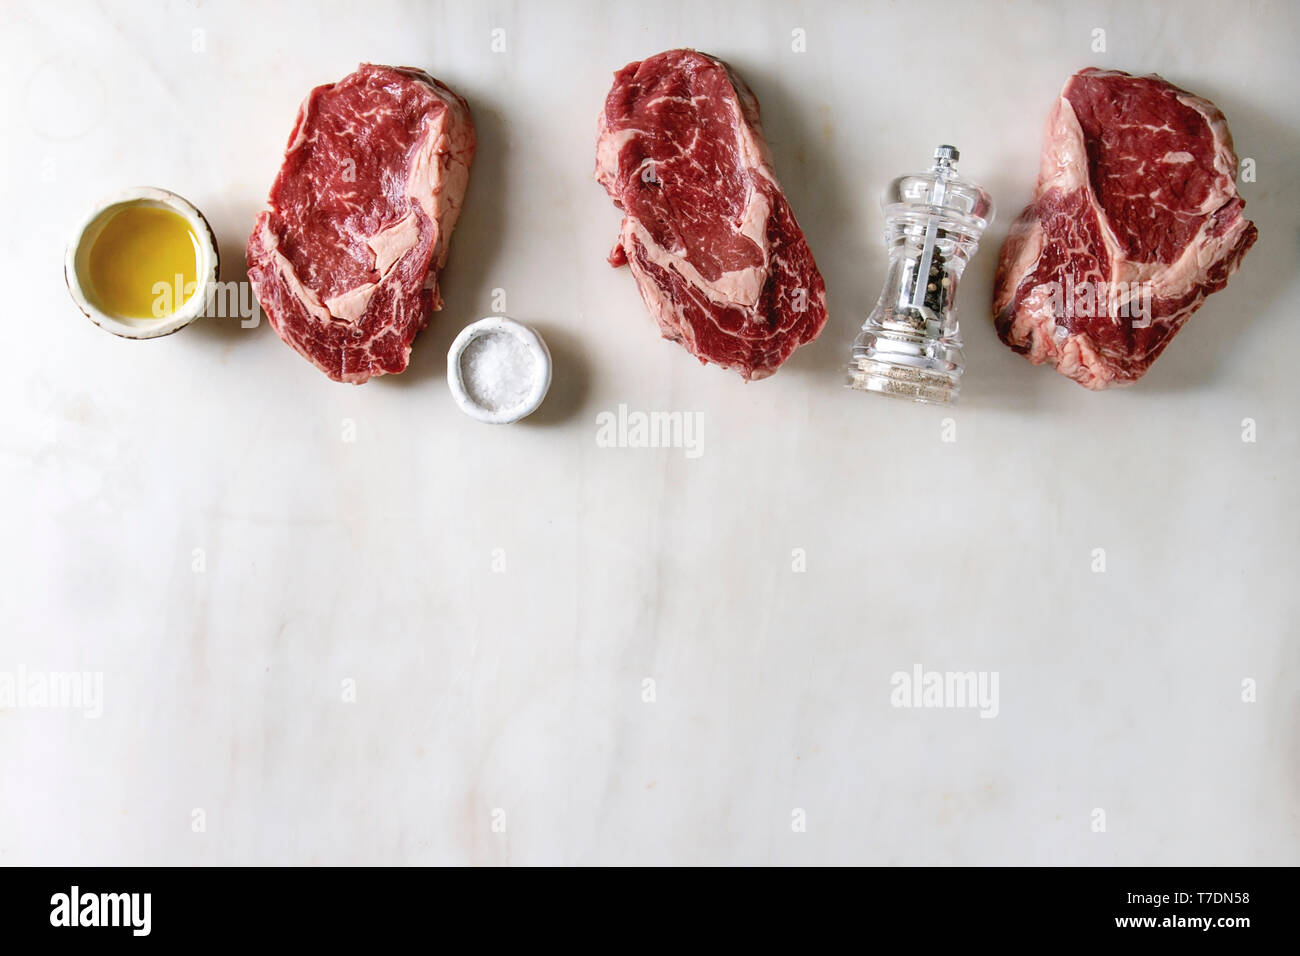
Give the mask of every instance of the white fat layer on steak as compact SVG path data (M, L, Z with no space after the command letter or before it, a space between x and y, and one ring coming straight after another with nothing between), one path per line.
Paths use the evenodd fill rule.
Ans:
M295 138L286 148L285 153L286 157L301 147L306 140L306 130L307 126L305 119L313 99L318 94L314 91L300 105L295 125Z
M450 236L460 214L460 202L455 198L465 195L470 168L461 158L466 153L465 144L455 137L472 136L468 122L451 122L450 110L460 108L453 100L448 103L448 109L440 115L437 126L412 161L406 188L407 195L418 204L435 227L433 267L440 271L446 263L449 247L444 237Z
M1033 271L1041 255L1044 243L1044 233L1038 220L1027 222L1023 218L1015 221L1010 228L1002 254L1008 265L1008 275L1025 276ZM999 313L1010 304L1015 295L1018 283L1008 281L995 289L994 310L995 314ZM1007 251L1009 247L1014 248L1014 254L1008 258Z
M364 313L375 291L380 287L380 283L368 283L326 300L324 304L334 320L355 324Z
M411 213L387 229L379 232L365 240L375 256L374 270L382 276L386 276L393 266L411 249L419 242L419 221L417 216Z
M599 120L597 148L597 179L603 182L613 182L617 180L619 168L619 156L623 148L629 141L642 134L640 130L630 128L611 133L606 126L603 112Z

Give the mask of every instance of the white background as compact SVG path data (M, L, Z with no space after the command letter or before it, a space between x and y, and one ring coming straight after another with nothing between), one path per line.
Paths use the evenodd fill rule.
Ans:
M1 37L5 366L0 379L0 670L103 672L104 716L13 706L0 710L0 863L1298 863L1297 455L1297 160L1300 150L1296 7L1290 3L489 3L5 3ZM332 383L262 326L210 319L159 341L120 341L84 320L66 296L60 266L70 230L98 199L130 185L162 185L195 201L218 232L226 279L243 279L243 247L304 94L368 61L424 67L469 99L480 145L444 284L446 307L417 341L408 372L357 388ZM1158 73L1218 103L1259 180L1241 187L1261 237L1227 290L1212 297L1137 387L1094 395L1002 347L987 314L998 247L1033 187L1044 119L1067 75L1089 64ZM823 334L771 379L747 386L660 340L627 272L604 263L620 217L592 176L596 116L615 68L684 44L727 58L757 91L779 174L826 279L832 316ZM963 173L991 190L1001 210L960 290L968 363L961 405L951 413L841 389L850 342L884 278L878 191L890 177L922 166L940 141L961 147ZM445 350L460 327L491 311L493 288L551 343L556 379L543 411L519 426L486 427L457 411L445 387ZM999 672L1000 714L892 708L889 678L914 666ZM596 415L618 408L702 413L704 452L597 447ZM1107 53L1091 53L1094 27L1106 29ZM491 52L492 29L505 29L507 52ZM1258 702L1242 702L1242 680L1257 681ZM958 441L939 440L950 415Z

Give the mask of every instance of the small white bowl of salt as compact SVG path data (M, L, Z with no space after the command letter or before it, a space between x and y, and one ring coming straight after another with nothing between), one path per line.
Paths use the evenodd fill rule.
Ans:
M520 420L535 411L544 399L551 381L552 365L549 350L540 336L531 328L505 317L494 316L481 319L464 328L452 343L448 353L448 383L456 403L465 413L478 420L493 424L506 424Z

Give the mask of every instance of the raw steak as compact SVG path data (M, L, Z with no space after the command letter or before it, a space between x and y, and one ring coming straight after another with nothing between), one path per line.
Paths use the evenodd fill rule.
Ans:
M337 83L314 88L301 107L265 211L259 215L247 249L249 279L268 318L280 337L334 380L359 384L377 375L402 372L407 365L413 339L428 323L431 311L442 308L436 279L447 258L450 235L460 212L475 147L475 133L465 100L421 70L365 64Z
M618 242L608 260L615 266L629 264L643 299L666 338L681 344L702 361L737 370L748 381L772 375L797 347L814 339L826 323L825 288L811 253L773 171L770 152L761 132L758 104L750 89L724 62L691 50L672 50L629 65L617 72L598 125L596 176L624 215Z
M1051 363L1063 374L1094 390L1138 380L1208 295L1223 288L1258 235L1235 188L1237 161L1225 118L1213 104L1155 77L1086 68L1069 79L1049 118L1035 197L1012 227L1001 252L994 293L995 324L1001 340L1034 363Z

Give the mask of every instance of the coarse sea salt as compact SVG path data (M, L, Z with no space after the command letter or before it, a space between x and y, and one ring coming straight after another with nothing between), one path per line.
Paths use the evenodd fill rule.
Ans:
M472 401L486 409L503 412L516 408L528 399L534 388L539 372L537 358L533 350L519 336L507 330L492 330L474 337L466 346L460 357L461 372L466 392Z
M504 316L488 316L471 323L460 331L449 348L447 358L447 382L453 398L459 408L470 417L489 424L507 424L521 420L538 409L548 392L552 376L552 360L545 342L535 329Z

